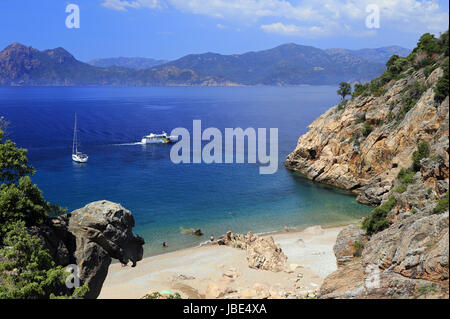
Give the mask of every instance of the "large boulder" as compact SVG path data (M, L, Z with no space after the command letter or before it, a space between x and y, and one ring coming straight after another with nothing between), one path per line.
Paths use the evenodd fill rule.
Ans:
M113 258L119 260L123 265L131 262L132 268L143 256L143 250L144 240L140 237L133 234L134 219L130 211L118 204L103 200L91 203L80 209L76 210L65 216L49 219L43 226L31 228L31 232L39 236L55 261L59 265L65 266L76 263L81 283L89 285L89 291L84 298L96 298L100 293L104 281L107 275L108 268Z
M361 254L359 251L367 241L368 237L365 232L359 225L353 224L348 226L347 226L340 231L337 237L336 242L333 248L337 263L338 266L342 266L352 261L356 257ZM360 247L357 246L359 242Z
M271 236L267 237L260 237L249 232L247 235L228 233L224 237L219 240L219 244L224 244L239 249L246 250L248 264L249 268L266 270L276 272L285 271L287 258L280 246L276 244Z

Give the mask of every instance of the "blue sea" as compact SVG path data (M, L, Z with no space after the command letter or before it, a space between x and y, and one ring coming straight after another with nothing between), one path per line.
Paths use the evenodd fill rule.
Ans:
M306 86L302 87L165 87L161 88L121 87L0 87L0 114L11 123L7 135L21 147L27 148L30 161L37 171L32 180L43 190L45 198L66 208L70 211L81 207L90 202L105 199L120 203L134 214L137 223L133 231L146 239L145 256L198 245L208 240L211 235L218 237L227 231L263 233L283 230L285 225L291 228L300 228L312 225L332 225L348 223L368 214L371 208L360 204L348 193L310 181L284 167L284 158L295 148L299 136L307 131L307 125L339 100L334 86ZM203 129L214 126L224 132L224 128L279 128L279 169L274 175L259 175L259 164L173 164L170 158L171 145L138 145L143 135L164 130L169 133L173 128L184 127L192 131L192 120L201 120ZM81 150L89 155L89 162L85 164L73 163L71 158L74 118L77 112ZM200 228L206 235L197 237L183 233L184 228ZM165 249L161 244L164 240L169 244Z

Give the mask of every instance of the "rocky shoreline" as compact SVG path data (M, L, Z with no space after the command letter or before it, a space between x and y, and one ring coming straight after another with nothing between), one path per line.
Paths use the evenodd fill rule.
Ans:
M343 227L322 228L321 226L314 226L298 231L282 232L258 236L250 233L246 235L230 233L229 242L224 235L225 244L219 239L213 243L145 258L137 264L136 268L123 267L119 264L111 265L99 298L141 298L145 295L152 295L157 292L168 291L179 293L182 298L199 299L207 298L232 299L250 298L259 299L294 299L317 298L320 286L325 277L337 269L333 250L333 246L337 236Z

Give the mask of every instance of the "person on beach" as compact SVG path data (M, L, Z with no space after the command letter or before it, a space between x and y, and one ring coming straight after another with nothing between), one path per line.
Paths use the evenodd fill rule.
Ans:
M167 243L164 241L163 240L162 245L163 247L167 247Z
M214 236L211 236L210 239L211 242L215 241L214 240Z

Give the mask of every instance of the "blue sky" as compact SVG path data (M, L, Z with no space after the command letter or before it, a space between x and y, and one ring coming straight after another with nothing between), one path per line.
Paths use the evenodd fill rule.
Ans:
M228 54L267 49L285 43L291 42L323 48L339 47L353 49L397 45L412 48L421 34L428 32L437 34L448 29L448 1L420 0L269 0L73 0L1 0L0 5L0 49L15 41L41 49L64 47L79 59L85 61L95 58L121 56L138 56L162 59L174 59L190 53L215 52ZM80 29L66 29L65 21L68 14L64 11L69 3L77 4L80 9ZM369 4L375 4L380 11L380 28L367 28L365 22L368 15L366 9Z

